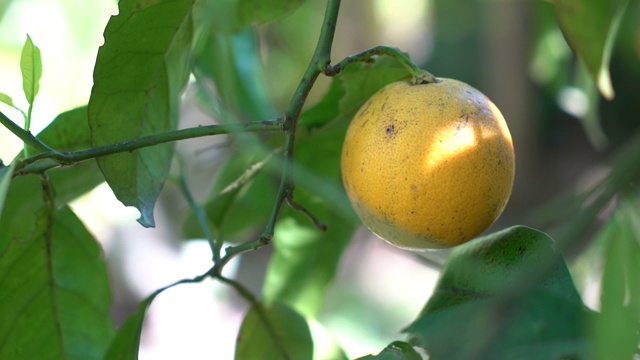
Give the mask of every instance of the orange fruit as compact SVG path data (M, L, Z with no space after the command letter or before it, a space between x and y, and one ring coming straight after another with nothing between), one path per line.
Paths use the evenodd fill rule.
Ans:
M412 250L446 248L467 242L489 228L503 211L511 193L515 169L515 158L511 135L504 119L497 107L483 94L465 83L450 79L438 79L433 83L413 84L408 80L389 84L371 97L357 112L346 133L341 158L342 177L346 192L355 210L365 225L379 237L398 247Z

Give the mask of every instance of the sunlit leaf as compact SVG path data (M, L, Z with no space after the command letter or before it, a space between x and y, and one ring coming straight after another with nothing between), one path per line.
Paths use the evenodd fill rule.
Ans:
M400 341L395 341L387 346L384 350L377 355L370 355L359 358L356 360L421 360L422 356L408 343Z
M100 247L71 210L65 207L60 210L41 208L31 215L33 228L28 237L10 236L11 240L0 254L0 301L3 305L0 314L0 358L13 359L102 359L114 331L110 318L110 290L106 266ZM8 232L12 233L12 228L4 228Z
M22 74L23 86L23 91L28 102L32 105L36 96L39 91L39 84L42 74L42 65L40 49L33 43L29 35L27 35L27 39L23 47L20 62L20 66Z
M286 305L277 303L267 306L259 303L252 306L243 321L237 338L235 360L269 359L275 360L284 359L297 359L301 360L312 359L313 353L313 344L309 327L304 318Z
M92 133L92 145L101 146L175 129L177 125L180 93L188 78L192 31L192 14L193 0L124 0L119 3L120 13L110 19L105 31L105 44L99 49L94 72L94 84L89 104L89 121ZM138 220L143 226L150 227L154 226L153 212L154 204L168 174L174 150L174 144L164 144L128 153L124 153L98 158L98 164L109 185L119 200L127 206L135 206L142 214Z
M9 95L2 93L0 93L0 102L10 106L12 107L16 107L15 106L12 99Z
M589 71L601 94L608 99L614 99L614 90L611 84L609 65L612 49L620 23L630 0L556 0L556 14L561 28L567 41L576 55L581 59Z
M574 285L562 256L555 251L553 240L545 234L531 228L516 226L475 240L455 248L452 252L443 271L432 296L416 321L404 331L410 334L412 343L426 349L432 359L467 359L480 352L490 359L548 359L569 356L581 358L591 351L587 341L585 326L590 315L586 310Z

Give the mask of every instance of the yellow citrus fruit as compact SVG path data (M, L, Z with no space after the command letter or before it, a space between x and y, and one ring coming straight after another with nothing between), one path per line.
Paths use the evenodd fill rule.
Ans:
M431 249L452 247L468 241L487 229L501 214L511 193L514 178L515 160L512 139L504 119L497 107L484 94L464 83L450 79L437 79L437 82L413 85L409 80L389 84L371 97L359 110L348 128L344 142L341 161L343 182L348 196L361 220L372 232L393 245L408 249Z

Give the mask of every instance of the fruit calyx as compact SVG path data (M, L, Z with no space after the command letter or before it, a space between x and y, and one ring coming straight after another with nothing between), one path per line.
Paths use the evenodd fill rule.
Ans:
M418 85L442 82L433 75L427 71L426 70L422 70L421 72L413 76L411 80L411 84L414 85Z

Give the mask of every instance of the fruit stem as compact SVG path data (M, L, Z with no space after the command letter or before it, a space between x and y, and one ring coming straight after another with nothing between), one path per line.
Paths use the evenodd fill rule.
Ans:
M411 83L415 85L420 84L440 82L437 78L427 71L421 68L412 61L408 55L397 48L386 46L376 46L347 57L334 65L327 64L323 71L324 74L328 76L332 76L336 75L346 68L348 65L359 62L371 62L372 57L383 55L392 57L405 67L412 76Z

